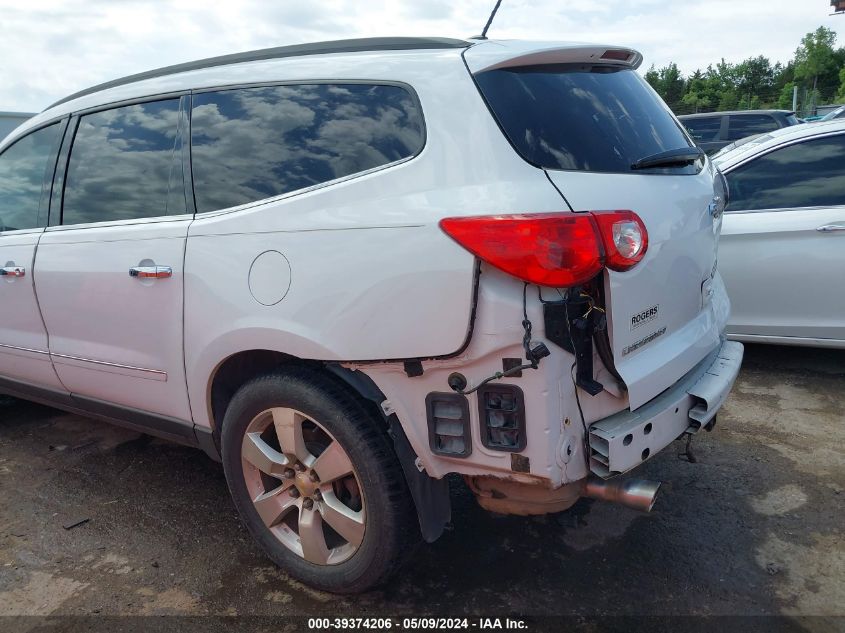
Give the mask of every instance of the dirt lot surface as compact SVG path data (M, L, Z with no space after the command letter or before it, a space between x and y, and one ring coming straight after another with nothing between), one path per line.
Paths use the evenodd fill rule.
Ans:
M388 587L362 596L338 597L314 591L296 582L265 560L242 528L229 499L221 467L198 452L23 401L0 409L0 615L314 615L323 616L432 615L570 615L584 618L613 615L845 616L845 352L748 346L743 371L714 431L694 439L695 464L679 459L680 442L648 462L637 474L667 482L650 516L600 502L581 501L567 513L537 518L495 517L479 509L471 495L456 481L451 528L437 543L422 547L401 576ZM767 629L773 621L792 630L832 631L845 629L845 617L750 620L744 630ZM0 627L37 630L45 621L0 619ZM52 622L72 630L79 621L58 619Z

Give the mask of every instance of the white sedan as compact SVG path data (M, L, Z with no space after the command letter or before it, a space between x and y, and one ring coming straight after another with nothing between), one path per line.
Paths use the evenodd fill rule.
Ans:
M719 266L733 306L727 332L732 339L750 342L845 348L845 119L809 125L788 127L729 146L713 158L728 180L730 200L723 218L722 236L719 248Z

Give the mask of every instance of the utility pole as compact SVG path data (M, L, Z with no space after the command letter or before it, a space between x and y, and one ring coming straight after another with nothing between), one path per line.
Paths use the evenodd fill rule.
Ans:
M792 108L793 112L797 112L798 92L798 86L794 84L793 91Z

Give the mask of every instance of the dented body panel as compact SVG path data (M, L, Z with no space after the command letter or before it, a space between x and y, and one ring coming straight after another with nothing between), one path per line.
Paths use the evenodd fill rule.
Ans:
M694 175L616 174L545 169L523 158L506 136L479 89L477 74L527 66L596 65L632 73L642 60L635 50L594 45L487 41L442 49L358 51L222 64L120 83L64 101L28 121L14 135L87 112L167 94L189 101L191 94L249 85L368 82L404 87L413 94L425 121L424 143L417 153L379 167L238 206L181 217L117 221L77 228L90 235L142 233L178 220L183 231L170 286L180 290L168 309L183 316L184 350L173 350L179 371L167 375L152 351L140 368L124 359L118 346L72 360L97 366L73 390L117 407L132 407L135 417L175 416L162 422L185 430L214 455L227 400L254 373L226 377L235 384L215 391L217 377L232 359L259 355L262 372L287 363L362 373L375 387L361 396L377 402L389 423L400 425L413 452L413 467L438 480L453 472L466 476L482 499L506 499L486 507L526 514L562 510L585 492L587 477L621 474L649 458L680 434L707 425L731 388L742 348L724 346L722 335L730 308L715 268L719 222L712 210L716 173L706 158ZM626 272L601 270L581 288L549 288L528 284L477 258L439 228L442 218L531 214L571 216L580 212L622 210L638 213L651 239L644 260ZM596 319L586 337L593 393L576 386L577 361L565 342L546 331L545 304L583 299ZM459 424L467 450L451 456L434 450L436 416L425 406L430 393L453 394L462 383L467 415ZM518 387L521 428L505 428L511 404L480 402L475 387L488 380L491 387L503 384ZM101 372L118 375L118 369L165 376L161 399L136 396L135 375L103 381ZM651 423L656 430L626 450L616 447L621 420L638 430ZM731 362L706 386L699 384L701 364L711 355ZM113 339L134 335L113 319L91 320ZM542 345L548 351L515 375L501 375ZM64 285L53 282L41 305L61 304ZM49 226L45 244L69 237L65 226ZM155 336L164 309L141 322ZM129 281L122 258L109 272L121 282ZM595 447L601 439L609 445L603 471ZM259 260L269 253L274 267L258 275ZM493 437L521 436L512 444L486 441ZM51 349L38 350L48 368ZM105 394L102 384L123 385ZM0 142L0 152L16 139Z

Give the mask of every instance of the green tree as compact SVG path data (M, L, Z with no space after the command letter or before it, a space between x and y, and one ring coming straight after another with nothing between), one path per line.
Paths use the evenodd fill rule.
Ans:
M683 110L695 113L702 111L706 111L713 104L713 95L707 79L702 71L696 70L688 79L686 83L686 91L681 101L687 107Z
M659 75L653 63L648 71L644 75L645 80L650 84L653 89L659 93Z
M709 98L702 94L694 92L687 92L682 98L681 103L687 106L690 113L696 113L707 110L711 104Z
M736 91L740 97L740 109L744 109L743 103L753 110L759 108L762 101L761 94L771 99L775 82L775 69L769 59L761 55L750 57L732 68L732 77Z
M744 95L758 95L762 92L769 92L774 85L775 70L769 59L761 55L757 57L749 58L738 64L733 68L733 76L737 90Z
M793 94L795 85L792 81L786 84L782 88L776 104L779 109L792 109L793 103Z
M845 102L845 65L839 72L840 86L836 98L837 102Z
M645 73L645 79L666 102L672 107L681 103L685 90L685 81L678 67L675 63L670 63L669 65L658 70L653 66Z
M838 73L837 55L834 47L837 37L835 32L821 25L816 31L809 33L803 38L795 54L795 65L794 76L796 81L811 89L811 101L815 104L818 100L819 79L828 76L832 73Z
M830 103L834 99L845 103L845 47L836 48L837 34L826 27L820 27L802 39L793 59L784 64L772 62L763 55L748 58L736 64L721 59L718 63L709 65L705 70L697 70L685 78L674 62L657 69L653 64L645 74L645 79L677 113L686 113L716 110L751 109L777 107L787 109L792 108L793 90L797 85L802 112L812 113L817 103Z

